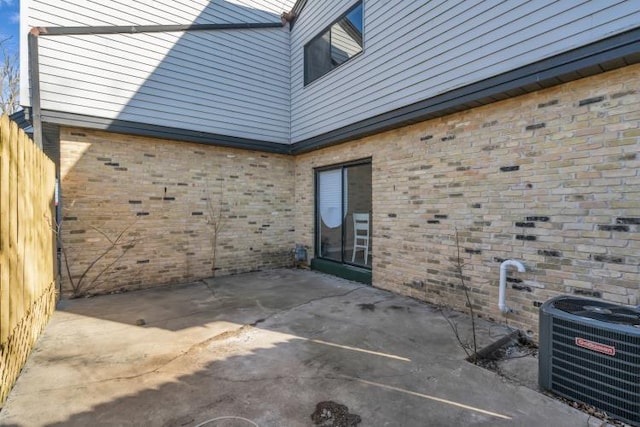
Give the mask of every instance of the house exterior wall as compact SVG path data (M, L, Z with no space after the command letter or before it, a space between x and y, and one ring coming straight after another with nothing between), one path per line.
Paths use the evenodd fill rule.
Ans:
M61 238L75 284L80 283L79 295L184 282L201 278L291 265L294 245L293 175L294 163L291 157L110 133L62 126L60 133L61 145L62 220ZM62 272L65 294L74 293L63 263ZM216 236L217 240L215 256L212 239ZM216 235L215 222L222 223Z
M640 20L640 3L629 1L532 1L522 0L503 2L480 0L459 2L451 0L433 2L364 0L364 52L308 85L304 87L304 45L354 4L355 0L341 0L333 2L311 1L307 3L293 29L291 37L291 136L294 143L449 91L605 38L635 27Z
M313 256L314 226L314 168L362 158L372 157L373 235L373 285L419 299L464 309L464 296L455 272L458 249L455 236L457 230L464 273L476 314L504 321L497 307L500 262L505 259L521 259L527 267L527 273L510 272L506 303L516 311L508 315L509 324L537 332L538 305L557 294L573 294L633 305L640 304L640 96L640 66L636 65L500 102L309 153L296 157L296 241L307 244Z
M40 35L39 40L40 77L42 109L177 128L280 143L289 142L289 30L284 27L267 29L99 35L53 36ZM273 22L279 24L281 12L291 9L293 1L259 0L237 2L200 0L186 2L147 0L102 3L85 0L71 0L63 2L52 0L23 0L22 26L24 37L21 54L22 61L21 98L23 105L30 104L26 35L31 26L109 26Z

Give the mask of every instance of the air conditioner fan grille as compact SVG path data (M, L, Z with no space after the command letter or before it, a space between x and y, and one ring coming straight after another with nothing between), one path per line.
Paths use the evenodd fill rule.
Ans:
M621 324L640 327L640 311L632 308L620 306L602 301L597 301L574 298L564 298L554 302L553 307L564 312L578 316L610 323Z

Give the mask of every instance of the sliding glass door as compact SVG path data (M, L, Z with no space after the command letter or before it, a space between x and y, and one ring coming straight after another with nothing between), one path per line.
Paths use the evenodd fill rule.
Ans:
M372 227L371 214L372 210L371 163L367 161L342 165L316 170L316 256L324 259L371 268L371 237Z

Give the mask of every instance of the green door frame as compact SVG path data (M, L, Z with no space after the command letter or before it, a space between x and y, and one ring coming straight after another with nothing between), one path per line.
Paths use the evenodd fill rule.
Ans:
M334 275L347 279L367 284L371 284L372 280L372 269L344 261L344 247L346 227L342 225L341 248L341 261L333 260L321 257L320 245L318 237L320 232L319 223L319 173L325 171L340 169L342 172L346 168L354 166L365 165L371 165L371 158L366 158L347 162L314 168L314 257L311 261L311 268L315 270Z

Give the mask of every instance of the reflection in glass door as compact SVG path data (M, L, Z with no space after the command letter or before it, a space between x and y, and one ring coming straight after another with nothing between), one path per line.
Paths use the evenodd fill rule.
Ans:
M317 188L316 218L317 222L317 230L316 253L318 257L371 268L371 233L372 229L371 214L372 208L371 193L371 163L358 163L318 171L316 176Z

